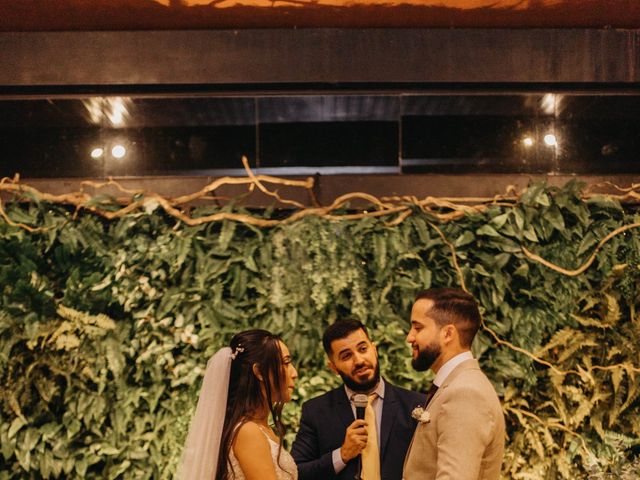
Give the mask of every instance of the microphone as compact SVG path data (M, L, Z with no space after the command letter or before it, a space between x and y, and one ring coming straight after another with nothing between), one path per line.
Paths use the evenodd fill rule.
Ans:
M368 399L367 395L363 394L356 394L352 396L351 400L355 408L357 420L363 420L365 417L365 410L368 404ZM356 470L354 480L361 480L362 468L362 462L361 455L356 456Z
M356 411L356 419L361 420L359 419L364 419L365 415L365 410L368 404L368 399L367 395L363 394L354 394L351 399Z

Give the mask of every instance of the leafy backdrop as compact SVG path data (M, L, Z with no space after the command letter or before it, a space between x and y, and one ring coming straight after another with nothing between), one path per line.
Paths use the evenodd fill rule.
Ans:
M37 478L170 478L178 460L207 358L236 332L248 327L263 327L282 334L293 353L300 375L294 402L284 409L292 440L302 401L337 385L339 380L327 371L320 341L322 330L337 318L349 315L365 321L379 349L383 373L394 383L424 390L431 378L411 370L405 338L411 301L418 290L432 286L464 286L481 301L485 322L473 349L500 394L509 427L503 477L520 479L639 478L638 447L640 443L640 321L638 317L640 266L640 217L632 206L623 207L614 198L584 196L580 185L571 183L560 189L536 183L509 201L484 203L479 209L444 207L425 209L414 203L394 222L387 216L349 216L351 211L305 215L288 222L280 210L248 212L233 204L223 207L203 206L190 213L192 218L212 218L223 213L277 221L263 227L227 219L188 226L153 203L110 218L30 196L3 205L0 226L0 479Z

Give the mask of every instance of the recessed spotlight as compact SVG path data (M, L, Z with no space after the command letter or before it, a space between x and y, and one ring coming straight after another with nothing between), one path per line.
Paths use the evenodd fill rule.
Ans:
M104 149L100 147L97 147L93 149L90 154L92 158L97 159L102 157L104 153Z
M127 153L126 148L122 145L114 145L111 151L112 156L119 159L124 157Z
M526 136L528 137L524 137L522 141L525 147L529 147L533 146L534 142L533 138Z
M557 144L557 139L555 135L553 134L546 134L544 137L544 141L546 145L551 146L556 146Z

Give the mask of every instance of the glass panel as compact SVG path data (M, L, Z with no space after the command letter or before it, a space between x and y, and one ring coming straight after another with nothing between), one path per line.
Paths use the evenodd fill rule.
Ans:
M553 131L553 120L554 110L549 106L547 97L540 95L449 95L445 96L403 96L402 137L402 172L431 172L446 173L469 172L547 172L555 169L555 151L551 148L541 147L541 140L548 131Z
M396 172L398 161L398 125L400 105L398 96L364 95L327 95L323 96L274 97L262 98L258 100L260 147L260 167L311 167L330 168L327 173L349 171L349 167L388 167L388 171Z
M202 95L117 97L113 96L67 98L0 99L0 176L45 177L51 178L158 175L215 175L244 173L240 157L247 156L256 172L279 174L388 173L582 173L587 174L640 173L640 94L513 93L503 94L361 94L226 96Z
M563 172L572 173L640 173L640 96L634 95L604 96L583 96L564 96L559 102L559 113L557 122L559 159Z
M246 155L255 167L256 147L255 100L251 98L161 98L91 97L86 99L0 101L0 174L8 177L19 171L23 177L61 177L205 174L212 170L242 168L241 157Z

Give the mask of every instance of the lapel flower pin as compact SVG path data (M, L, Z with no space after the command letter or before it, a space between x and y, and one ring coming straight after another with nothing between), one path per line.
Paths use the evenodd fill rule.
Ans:
M426 411L423 407L416 407L412 412L411 416L420 423L424 424L425 423L429 423L430 421L430 412Z

